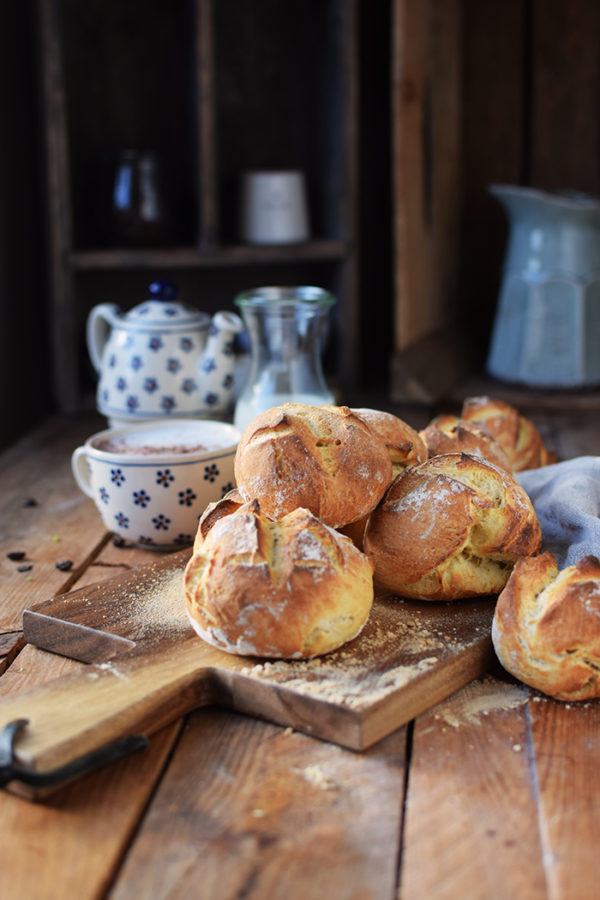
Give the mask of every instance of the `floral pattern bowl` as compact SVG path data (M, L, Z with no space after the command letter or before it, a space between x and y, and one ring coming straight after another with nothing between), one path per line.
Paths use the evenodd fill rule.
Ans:
M114 534L134 545L163 550L177 549L193 544L200 516L208 504L218 500L234 487L234 456L241 434L233 425L213 420L171 419L109 429L95 433L73 452L71 462L74 477L81 490L94 501L106 528Z

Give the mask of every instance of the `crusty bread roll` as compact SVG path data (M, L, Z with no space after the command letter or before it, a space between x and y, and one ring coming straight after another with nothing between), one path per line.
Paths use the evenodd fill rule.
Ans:
M255 501L215 520L186 566L184 577L184 593L191 625L204 640L230 653L273 658L309 658L334 650L357 635L367 620L373 601L373 570L371 562L345 537L323 523L307 510L297 509L276 521L262 515Z
M319 407L295 403L286 403L257 416L245 429L236 452L234 468L238 491L245 501L258 500L262 512L271 518L278 518L300 507L306 508L328 525L337 528L358 520L367 514L376 506L392 479L392 464L384 440L372 431L365 421L346 407L325 406Z
M508 583L498 598L492 626L492 640L498 657L505 669L521 681L557 699L577 701L600 697L600 561L594 556L586 556L575 565L559 571L552 553L544 553L539 556L519 561L515 566Z
M391 458L394 477L402 471L409 465L414 465L427 460L427 449L423 439L419 432L394 414L384 411L367 408L354 408L353 412L366 421L370 428L383 438Z
M236 487L226 494L220 500L209 503L200 517L196 534L193 546L193 553L198 552L201 543L208 532L216 521L222 517L236 511L244 505L244 501Z
M514 477L485 460L462 453L452 453L433 457L424 463L408 469L394 480L383 499L369 518L364 537L364 550L374 563L376 584L398 595L425 600L453 600L465 597L498 593L504 586L516 559L539 552L541 540L540 527L530 499Z
M512 473L512 466L505 451L493 437L473 424L452 416L445 415L434 418L420 434L427 448L427 456L430 457L451 452L465 452L471 455L480 456L507 471Z
M419 464L427 459L427 448L419 432L398 417L388 412L367 408L356 408L352 410L359 416L384 440L392 462L392 474L393 478L402 472L407 466ZM339 529L350 538L358 548L362 549L365 529L368 515Z
M514 472L537 468L557 461L557 457L546 449L539 432L532 422L507 403L484 396L467 398L464 402L461 413L462 419L475 425L487 432L502 446L508 457Z

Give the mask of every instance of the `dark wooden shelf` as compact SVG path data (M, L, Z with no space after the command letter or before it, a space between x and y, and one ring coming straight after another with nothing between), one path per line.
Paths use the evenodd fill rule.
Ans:
M270 246L230 245L207 249L192 247L125 248L121 247L72 251L69 255L69 262L73 269L90 271L126 268L166 267L171 268L221 267L305 261L338 261L343 259L347 251L347 244L342 240L324 239L298 244Z
M597 412L600 408L600 387L589 387L577 389L569 388L560 389L554 388L539 388L500 381L484 373L475 373L455 386L447 401L460 406L466 397L487 395L503 401L521 410L578 411Z
M54 391L59 411L74 414L84 406L91 374L85 346L85 322L93 306L107 297L125 309L139 299L141 276L175 275L182 295L196 299L209 314L224 306L247 282L246 267L262 284L277 283L287 274L290 283L318 283L339 299L331 324L330 368L339 382L348 385L357 380L359 350L358 250L359 78L358 0L324 0L317 4L293 0L281 5L270 0L187 0L173 4L112 0L38 0L41 71L43 83L50 278L50 312ZM305 172L312 238L301 244L258 246L239 243L240 180L244 172L267 169L295 169ZM166 199L163 244L127 245L110 208L117 159L128 148L152 151L160 162L162 190Z

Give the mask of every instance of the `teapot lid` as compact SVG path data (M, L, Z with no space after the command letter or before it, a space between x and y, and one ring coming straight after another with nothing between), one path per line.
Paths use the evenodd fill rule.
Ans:
M148 290L148 298L127 312L123 318L129 324L159 328L171 325L201 328L207 327L210 321L209 315L187 305L177 301L178 289L176 285L167 279L161 279L150 283Z

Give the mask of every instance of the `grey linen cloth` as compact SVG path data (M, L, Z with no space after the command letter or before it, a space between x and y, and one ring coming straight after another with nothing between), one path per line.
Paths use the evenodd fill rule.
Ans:
M539 468L516 473L516 478L528 494L534 506L542 530L542 550L554 553L559 569L572 565L589 553L600 558L600 457L585 456Z

